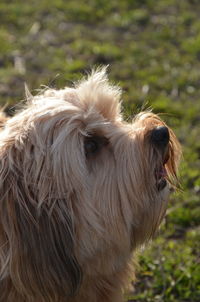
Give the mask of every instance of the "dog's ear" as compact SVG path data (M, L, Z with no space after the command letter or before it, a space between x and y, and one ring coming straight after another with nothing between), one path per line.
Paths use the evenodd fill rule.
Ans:
M54 300L57 301L60 297L73 296L80 284L81 280L81 270L74 254L74 233L72 219L72 211L68 206L68 200L52 198L53 183L43 184L48 187L49 193L52 199L50 206L49 201L45 204L39 207L38 193L36 188L32 187L30 179L31 160L26 172L23 168L23 158L24 154L20 154L19 150L15 150L14 146L9 146L5 151L0 153L0 190L1 194L0 201L0 279L1 291L5 291L1 284L5 284L5 280L12 282L17 292L24 297L31 297L43 301L44 297L50 301ZM43 165L41 161L41 170Z

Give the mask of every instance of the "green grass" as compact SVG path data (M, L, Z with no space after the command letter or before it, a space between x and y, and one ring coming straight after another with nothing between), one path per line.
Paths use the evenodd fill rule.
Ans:
M129 301L199 302L200 298L200 166L200 21L199 17L200 5L199 0L125 0L119 1L109 0L61 0L49 1L45 0L13 1L2 0L0 4L0 105L8 103L9 107L24 98L24 83L26 82L33 93L41 84L59 87L70 85L83 73L95 65L110 64L109 70L111 79L120 84L124 91L123 97L124 101L125 117L132 116L145 106L151 106L155 112L163 112L165 120L173 127L183 146L183 160L180 173L183 192L172 196L169 208L169 213L157 237L147 250L141 252L140 261L141 266L137 274L138 278L134 292L128 295Z

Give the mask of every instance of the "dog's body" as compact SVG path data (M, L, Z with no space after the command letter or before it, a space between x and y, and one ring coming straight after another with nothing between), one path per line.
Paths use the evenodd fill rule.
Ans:
M127 281L131 256L135 248L151 238L165 214L169 191L169 181L175 178L180 152L180 147L172 131L155 115L149 112L144 112L137 115L132 124L123 123L120 111L120 89L109 85L103 69L93 73L87 80L81 82L74 88L66 88L58 91L50 89L30 101L26 108L7 121L0 134L0 302L123 302L122 290Z

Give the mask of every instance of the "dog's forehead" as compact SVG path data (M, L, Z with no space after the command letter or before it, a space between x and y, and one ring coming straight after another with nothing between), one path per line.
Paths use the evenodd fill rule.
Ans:
M115 120L120 118L120 113L121 109L120 108L121 90L119 87L111 85L108 80L105 68L92 72L87 79L84 79L75 86L77 95L81 105L85 111L89 111L94 110L101 114L105 118L109 120Z
M107 120L112 121L121 120L121 90L118 86L114 86L109 83L106 72L105 67L96 71L93 71L88 77L83 79L75 84L73 88L66 87L63 89L58 90L54 89L48 89L41 94L32 98L32 106L36 108L37 112L37 107L41 108L42 107L48 111L53 111L57 108L57 112L61 111L65 106L65 109L73 107L83 114L97 113Z

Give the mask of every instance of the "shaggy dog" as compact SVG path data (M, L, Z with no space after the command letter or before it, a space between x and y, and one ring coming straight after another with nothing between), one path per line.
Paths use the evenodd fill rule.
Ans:
M175 184L177 167L180 155L180 147L175 135L158 116L150 112L139 113L130 124L122 120L120 105L121 92L119 88L108 83L105 69L96 70L86 79L80 82L73 88L58 90L49 89L31 99L23 110L7 120L1 115L0 151L0 302L123 302L123 288L126 283L133 251L152 237L165 214L170 188Z

